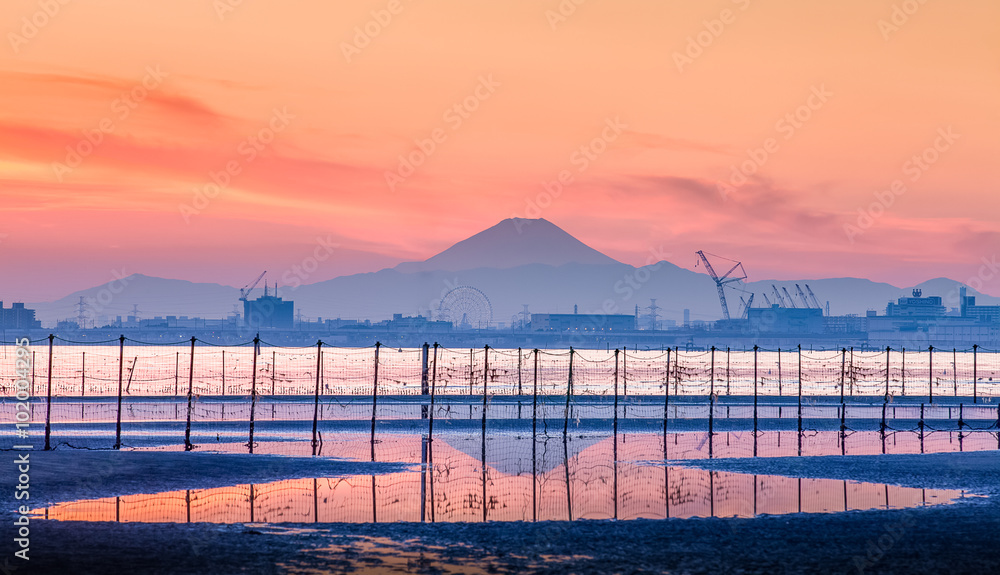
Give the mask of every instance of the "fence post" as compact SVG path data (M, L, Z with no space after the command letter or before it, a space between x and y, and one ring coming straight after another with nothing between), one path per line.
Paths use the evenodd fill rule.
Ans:
M379 360L380 342L376 342L375 346L374 365L373 394L373 404L371 422L371 453L372 461L374 461L375 455L375 433L376 421L377 399L378 372Z
M275 395L276 365L276 351L272 349L271 379L272 379L271 394L272 396Z
M81 352L82 356L81 377L81 397L85 397L85 384L86 380L85 375L86 361L85 363L86 351Z
M783 396L782 386L781 357L781 350L780 346L777 350L778 355L777 364L777 368L778 372L777 377L779 397Z
M709 415L708 422L709 458L713 458L714 405L715 403L714 380L714 366L715 346L711 346L710 352L710 394Z
M54 335L50 333L49 338L47 382L46 419L44 437L44 451L50 450L51 420L52 375L53 353L53 349ZM120 420L121 375L119 376L119 422Z
M846 354L846 348L842 348L842 355L841 378L841 392L840 397L842 405L844 403L845 383L845 376Z
M619 371L618 367L619 363L619 349L615 348L614 355L615 362L614 367L614 385L613 392L614 390L613 417L613 432L616 442L617 440L618 416L618 383Z
M929 403L933 403L933 346L929 346L929 379L928 383L929 393Z
M757 457L757 442L758 420L758 351L759 347L756 344L753 349L754 353L754 394L753 417L753 433L754 437L753 456Z
M962 437L962 431L964 427L964 407L963 403L959 403L959 416L958 421L959 439L961 443Z
M841 444L842 448L842 455L846 455L846 404L842 402L840 408L841 414L840 437Z
M318 445L318 420L319 402L320 384L322 365L322 348L323 342L318 339L317 346L317 361L314 400L314 414L312 428L312 438L311 445L315 457Z
M887 402L884 402L882 408L882 416L880 428L880 432L882 445L882 453L885 454L886 452L886 416Z
M890 375L890 357L891 347L887 345L886 350L886 385L885 389L884 402L887 402L889 397Z
M919 438L921 449L921 453L925 452L924 451L924 403L922 402L920 406L920 415L918 423L919 434Z
M953 348L953 375L954 393L953 395L957 397L957 348Z
M179 352L175 352L175 398L179 393Z
M251 407L249 423L249 439L248 443L249 453L253 453L254 443L255 408L257 400L256 387L257 363L259 341L259 333L254 338L252 369L251 394Z
M537 521L537 443L537 411L538 389L538 349L534 348L534 376L532 428L532 497L533 521Z
M664 402L663 425L664 433L666 433L668 421L669 395L670 363L670 356L671 350L668 346L667 350L666 373L664 388L665 395Z
M850 359L849 372L851 388L851 395L853 398L856 384L856 375L853 362L854 356L853 345L850 349Z
M802 353L801 344L798 344L798 405L797 409L798 427L798 455L802 456L802 437L803 433L802 416L802 392L803 388L802 377Z
M890 369L890 358L891 346L886 346L886 387L885 394L883 399L882 414L880 427L880 431L882 442L882 451L885 455L885 448L886 412L889 395Z
M730 349L727 345L726 356L726 386L727 396L731 395L730 394L730 381L731 377L730 368Z
M623 395L627 395L627 346L623 345L621 358L622 364Z
M120 335L119 341L120 343L119 370L118 382L117 399L116 433L116 441L113 449L120 449L121 443L121 414L122 394L123 372L123 350L125 338L124 335Z
M483 437L485 438L487 412L487 401L488 379L489 370L488 357L489 345L484 345L484 384L482 403L482 427ZM484 438L483 447L484 459L485 457L485 440ZM485 505L485 498L484 500L484 507Z
M681 377L680 368L680 358L678 350L678 346L674 346L674 362L675 384L675 395L678 395L679 391L680 375Z
M225 383L225 348L222 351L222 356L221 379L221 394L224 398L226 394Z
M428 369L429 355L429 345L426 341L422 346L421 367L421 395L429 395L429 373Z
M977 356L978 344L974 344L973 347L973 399L974 404L977 403Z
M425 396L429 395L428 365L429 357L429 345L426 341L422 346L421 365L421 394ZM428 419L427 405L421 403L421 419Z
M905 347L901 347L901 396L905 397L905 376L906 372L905 363Z
M428 442L433 442L433 427L436 385L436 369L438 349L439 345L436 341L434 345L430 393L430 408L428 434Z
M569 354L569 370L567 386L566 402L564 412L564 441L568 431L568 424L570 401L572 393L573 375L573 365L574 351L573 347L570 347Z
M185 436L185 451L190 451L194 448L190 441L192 412L193 406L193 380L194 356L196 337L192 336L191 340L191 344L189 376L189 385L187 395L187 410Z
M518 347L518 396L523 395L522 384L522 351L521 347Z
M533 433L533 438L536 430L537 418L538 390L538 353L539 351L536 347L533 351L534 355L533 386L533 415L532 419Z

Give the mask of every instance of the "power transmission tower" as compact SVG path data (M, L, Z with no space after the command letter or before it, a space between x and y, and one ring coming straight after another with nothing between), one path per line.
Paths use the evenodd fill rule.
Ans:
M656 305L656 299L651 297L650 302L650 306L647 307L650 327L648 328L651 330L656 330L657 328L659 315L658 310L662 309L661 307Z

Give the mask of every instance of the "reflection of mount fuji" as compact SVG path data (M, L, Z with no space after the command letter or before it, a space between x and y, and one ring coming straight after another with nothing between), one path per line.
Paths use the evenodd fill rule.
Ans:
M528 435L522 437L506 435L492 436L488 434L486 440L486 462L489 467L506 475L532 474L532 437ZM571 460L578 458L581 452L603 441L609 441L608 437L585 436L579 437L575 436L567 442L565 451L561 434L538 436L535 448L535 471L540 474L546 474L564 464L567 458ZM477 460L482 458L482 438L441 434L434 440L446 442L453 448Z
M293 300L305 317L387 320L395 313L428 315L451 289L460 285L476 287L490 299L494 322L507 322L528 303L533 313L572 313L576 304L581 312L633 314L636 305L647 307L650 298L656 298L663 318L681 320L683 309L690 309L692 319L717 320L721 315L715 284L706 274L685 269L664 260L641 269L617 261L589 247L548 220L507 219L421 262L404 263L382 271L344 276L294 289L280 289L280 296ZM116 295L98 313L109 316L128 315L134 303L150 315L182 315L220 318L226 316L240 297L237 288L137 275L76 293L54 302L33 304L39 319L48 322L75 316L80 295L103 303L109 290ZM909 295L910 290L857 278L750 282L747 291L770 294L772 283L795 294L795 283L808 283L822 302L829 300L832 315L863 314L869 309L883 310L890 300ZM957 307L957 282L940 277L918 285L926 295L943 295L946 306ZM985 297L970 288L969 292L982 305L1000 305L1000 298ZM461 316L449 319L459 324Z

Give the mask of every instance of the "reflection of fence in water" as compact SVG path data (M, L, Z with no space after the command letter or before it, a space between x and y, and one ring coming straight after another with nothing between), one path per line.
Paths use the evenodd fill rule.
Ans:
M273 483L117 497L55 505L47 511L49 518L63 520L173 522L293 522L496 521L734 516L910 507L959 497L959 491L928 490L823 479L801 479L747 475L635 463L660 457L664 438L655 434L627 434L597 441L568 439L565 450L561 439L542 440L536 446L536 459L529 463L531 445L510 445L508 441L487 442L487 472L484 476L476 439L464 436L440 438L432 442L416 436L395 436L377 448L376 459L428 464L413 471L373 476L287 480ZM676 438L681 445L667 448L696 453L696 436ZM350 454L365 450L361 437L345 453Z
M313 395L318 382L321 395L371 395L375 384L375 349L379 349L378 392L394 395L421 394L430 378L435 381L436 393L447 395L483 395L511 395L567 393L571 363L574 395L610 395L616 370L622 394L727 395L763 395L798 395L801 378L802 395L861 395L990 397L1000 395L1000 353L975 348L968 350L895 350L869 351L841 350L819 351L792 349L739 351L726 349L698 351L576 350L448 349L432 345L420 348L338 348L319 345L300 348L256 346L251 342L237 346L192 345L189 341L171 345L145 345L126 338L113 344L51 345L44 339L32 345L31 395L46 395L50 377L47 370L51 351L53 396L116 396L120 382L124 396L185 396L189 387L194 395L248 396L253 390L262 395ZM14 395L14 346L4 345L0 373L0 394Z

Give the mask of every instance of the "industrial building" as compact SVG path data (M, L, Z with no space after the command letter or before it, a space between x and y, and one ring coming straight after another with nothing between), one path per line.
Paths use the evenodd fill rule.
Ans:
M636 317L632 315L575 314L548 314L544 313L536 314L532 313L530 331L539 332L590 331L600 332L607 331L623 332L636 330Z
M824 321L823 310L818 308L784 308L775 303L767 308L748 308L748 328L750 333L757 334L779 333L784 334L815 334L824 332Z
M421 315L415 316L404 316L400 313L396 313L391 320L387 320L372 325L377 328L384 328L392 332L409 332L436 333L449 332L453 329L453 325L450 321L431 320Z

